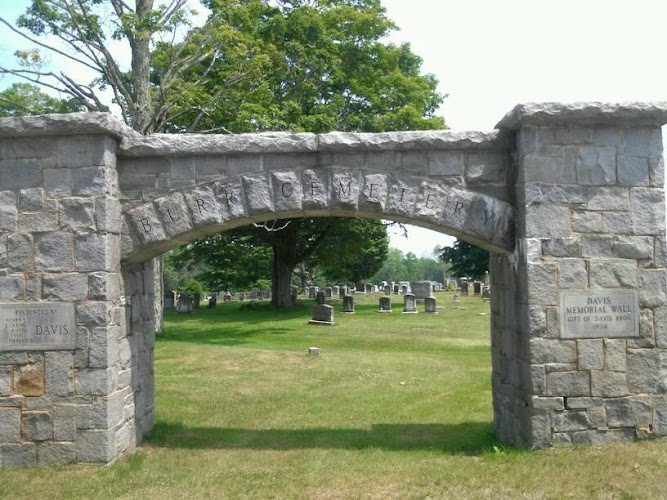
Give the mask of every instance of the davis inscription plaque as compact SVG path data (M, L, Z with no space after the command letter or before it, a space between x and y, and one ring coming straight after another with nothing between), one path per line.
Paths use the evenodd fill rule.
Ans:
M638 296L636 290L605 290L603 291L561 291L560 299L561 337L567 338L635 337L639 335Z
M0 351L63 350L75 349L76 343L75 312L74 303L6 303L0 305Z

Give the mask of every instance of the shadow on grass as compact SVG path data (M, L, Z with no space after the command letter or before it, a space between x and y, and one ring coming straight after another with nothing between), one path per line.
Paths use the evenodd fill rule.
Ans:
M396 451L430 450L454 454L478 455L492 450L496 447L505 447L495 437L491 423L481 422L466 422L458 424L375 424L369 429L308 428L304 429L264 429L260 430L235 428L189 427L178 423L166 422L157 422L148 442L151 446L169 448L202 449L246 449L269 450L314 449L348 449L352 450L377 449Z

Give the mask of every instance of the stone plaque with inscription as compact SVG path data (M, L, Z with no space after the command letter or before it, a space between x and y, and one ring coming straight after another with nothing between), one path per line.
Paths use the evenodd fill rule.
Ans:
M635 337L639 335L638 295L635 290L590 290L586 291L561 291L560 297L561 338L568 338Z
M5 303L0 305L0 351L23 351L66 350L75 349L76 343L75 309L73 303Z

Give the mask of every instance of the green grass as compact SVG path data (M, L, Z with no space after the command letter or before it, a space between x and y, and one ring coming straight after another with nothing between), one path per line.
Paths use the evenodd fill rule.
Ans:
M201 309L194 317L167 313L165 334L158 339L156 349L156 427L149 439L138 451L117 461L113 466L72 466L49 470L0 471L0 495L16 498L47 496L58 498L477 498L523 497L536 498L631 498L664 496L667 489L667 443L644 443L530 452L503 446L493 436L490 380L489 305L477 298L463 298L464 311L451 308L451 294L438 294L440 315L403 315L396 295L392 315L377 313L378 297L356 297L357 315L336 314L335 327L307 325L313 301L303 301L295 311L283 314L264 306L254 311L239 311L239 304L221 304L214 310ZM307 356L309 346L320 347L320 357Z

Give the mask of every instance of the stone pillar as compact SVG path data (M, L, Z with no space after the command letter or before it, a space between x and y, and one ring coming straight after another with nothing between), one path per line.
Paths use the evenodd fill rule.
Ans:
M667 377L667 255L665 243L664 171L661 127L667 120L666 109L647 105L520 105L498 125L516 132L517 152L516 194L517 242L514 258L496 255L491 259L493 372L495 423L499 437L522 446L537 447L641 439L667 435L667 397L664 389Z
M116 153L120 133L119 126L103 114L83 118L75 114L12 119L0 124L0 268L0 319L3 329L0 341L0 460L2 466L52 465L76 462L109 462L136 444L133 362L126 335L120 264L121 211L118 196ZM46 330L50 333L48 343L44 342Z

